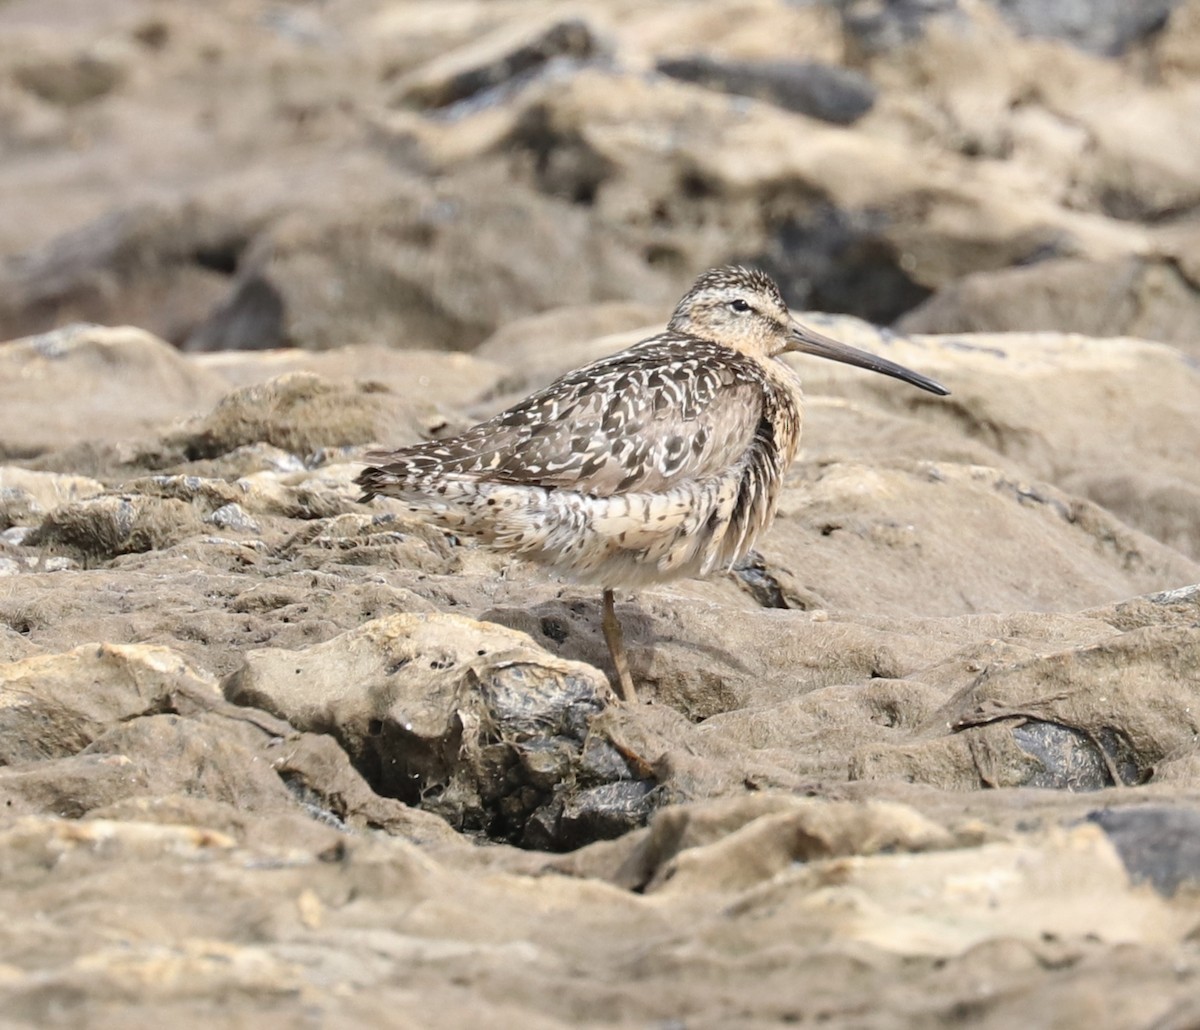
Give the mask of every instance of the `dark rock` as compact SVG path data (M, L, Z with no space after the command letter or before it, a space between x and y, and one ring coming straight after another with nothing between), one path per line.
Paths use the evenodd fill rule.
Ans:
M1091 812L1086 818L1103 828L1116 848L1132 879L1136 882L1150 882L1159 893L1171 897L1183 884L1200 885L1200 811L1192 808L1147 805L1105 809Z
M585 739L582 753L578 759L578 769L583 778L593 782L613 782L630 779L634 776L628 761L610 741L601 736L591 735Z
M243 278L228 296L184 340L181 349L187 352L203 352L219 350L265 350L289 346L292 342L285 333L284 302L275 286L256 272Z
M868 211L845 211L824 202L816 202L805 211L793 213L773 226L766 250L743 260L766 270L775 278L790 306L802 309L847 313L878 324L889 324L930 296L930 290L914 281L902 267L899 253L886 234L886 216Z
M589 205L593 203L601 186L614 170L614 165L587 142L583 134L573 127L556 125L551 111L545 105L533 105L524 112L507 138L505 145L511 150L528 156L537 188L542 192L574 204Z
M598 43L590 27L582 20L571 18L501 31L459 50L446 54L412 73L400 85L397 98L400 102L430 108L445 107L535 72L555 58L587 59L598 51Z
M668 76L732 94L757 98L796 112L837 124L850 125L871 110L878 91L868 78L855 70L806 61L723 61L699 53L683 58L660 59L657 65L658 71Z
M289 737L272 759L272 766L292 794L312 816L351 830L378 830L421 843L445 843L462 841L448 824L436 816L408 806L394 799L376 794L352 765L346 753L332 737L319 734L300 734Z
M764 608L786 608L791 607L779 582L768 569L764 558L758 551L751 551L733 567L732 571L738 582Z
M991 0L1008 22L1020 35L1059 39L1079 49L1104 56L1116 57L1156 34L1165 27L1173 11L1182 0L1141 0L1131 3L1126 0Z
M1023 785L1027 786L1078 791L1092 791L1115 785L1109 769L1109 762L1098 743L1079 731L1069 727L1047 722L1030 721L1013 728L1012 735L1016 744L1038 762L1042 768L1029 774ZM1136 777L1137 770L1133 768L1126 771Z
M556 845L562 849L573 849L595 841L616 838L636 827L643 825L662 803L654 797L656 789L652 783L642 780L607 783L575 792L563 805L557 826Z

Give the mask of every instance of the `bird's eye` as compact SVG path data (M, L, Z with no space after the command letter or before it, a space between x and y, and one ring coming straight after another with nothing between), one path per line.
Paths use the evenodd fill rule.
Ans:
M729 304L730 309L737 313L745 313L753 310L750 304L743 299L738 298L731 301Z

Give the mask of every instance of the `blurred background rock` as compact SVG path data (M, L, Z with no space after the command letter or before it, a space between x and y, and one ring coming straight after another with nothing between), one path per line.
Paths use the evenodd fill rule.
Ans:
M699 270L731 259L756 263L778 277L792 306L851 314L908 331L1051 330L1150 337L1200 352L1200 3L952 0L721 0L676 2L503 0L321 1L7 0L0 17L0 340L36 333L77 320L137 324L188 350L332 347L349 343L469 350L511 319L564 305L636 300L647 310L612 314L613 331L663 313Z

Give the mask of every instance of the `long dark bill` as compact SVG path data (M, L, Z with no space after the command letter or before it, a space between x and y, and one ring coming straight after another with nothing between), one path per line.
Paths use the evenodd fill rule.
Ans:
M825 336L797 323L793 323L789 351L810 354L874 371L903 381L927 391L944 396L948 395L950 391L934 380L886 359Z

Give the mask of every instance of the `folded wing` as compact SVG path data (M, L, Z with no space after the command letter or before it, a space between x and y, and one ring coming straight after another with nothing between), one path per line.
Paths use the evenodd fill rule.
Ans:
M692 340L684 344L667 334L571 373L504 412L450 440L426 443L385 455L382 471L411 483L424 477L567 488L600 497L629 492L653 492L690 479L701 479L724 471L747 454L762 418L762 375L753 363L729 349Z

